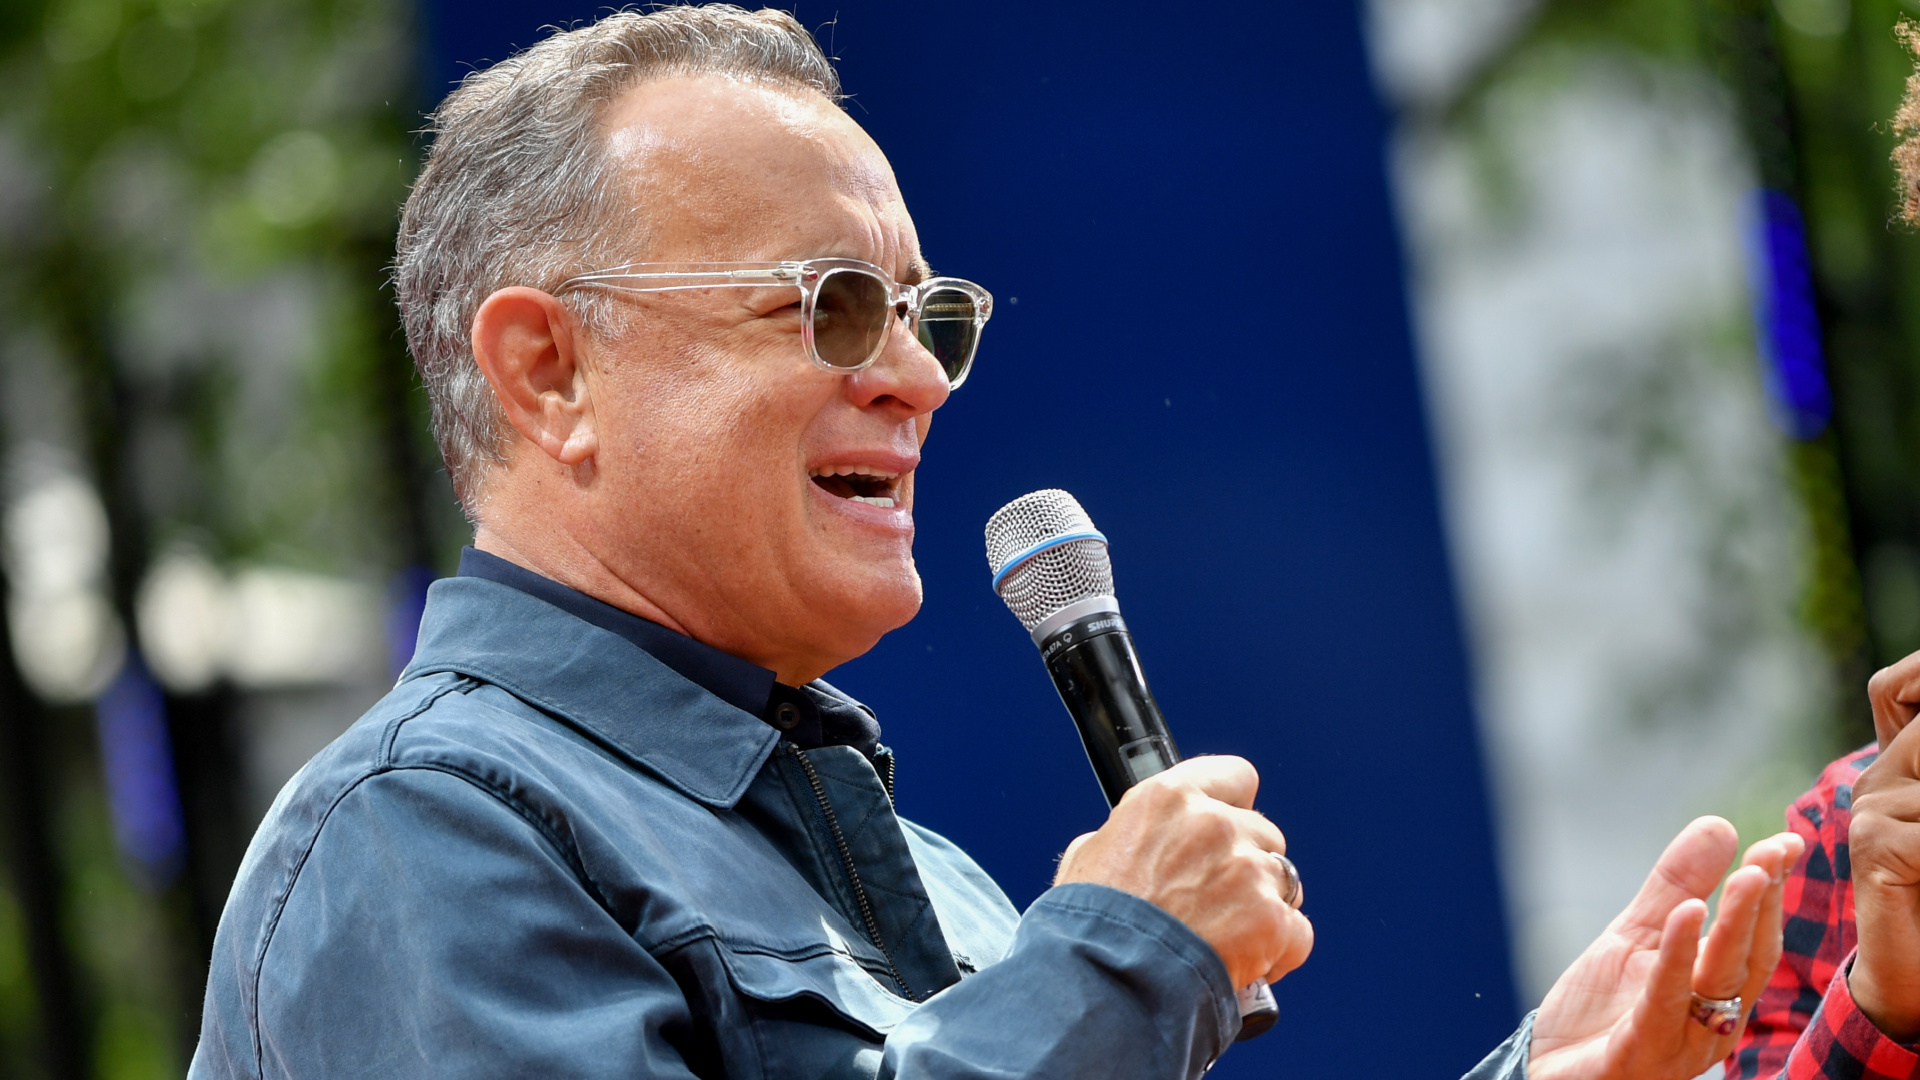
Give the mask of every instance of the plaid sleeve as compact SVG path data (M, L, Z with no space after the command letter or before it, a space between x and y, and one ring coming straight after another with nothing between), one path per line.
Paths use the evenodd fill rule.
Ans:
M1863 1040L1865 1034L1880 1035L1853 1005L1844 977L1836 979L1856 945L1847 840L1854 778L1875 759L1877 748L1870 746L1834 762L1824 770L1814 788L1794 802L1787 812L1787 826L1806 840L1806 851L1789 873L1784 890L1783 952L1781 962L1757 1002L1739 1044L1724 1068L1729 1080L1842 1078L1916 1075L1910 1071L1862 1072L1867 1065L1887 1062L1888 1050ZM1852 1071L1847 1071L1848 1055L1858 1056ZM1888 1048L1899 1051L1899 1046L1881 1038Z
M1912 1045L1898 1043L1882 1033L1859 1011L1850 994L1846 973L1851 968L1851 954L1830 986L1802 1037L1790 1049L1784 1074L1791 1080L1920 1080L1920 1055Z

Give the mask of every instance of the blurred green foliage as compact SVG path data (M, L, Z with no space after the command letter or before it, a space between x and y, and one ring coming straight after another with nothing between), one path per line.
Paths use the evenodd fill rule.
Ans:
M407 128L415 80L407 7L386 0L62 0L51 4L4 71L6 127L22 144L47 197L35 207L25 271L7 284L31 297L53 351L80 371L80 419L123 546L119 579L142 564L141 550L181 533L223 558L266 558L343 573L405 565L419 507L416 475L394 467L421 458L395 434L412 429L404 353L380 287L398 206L415 165Z
M16 0L0 6L0 293L10 317L0 329L0 432L11 452L32 443L65 452L101 491L112 527L113 604L129 627L143 571L167 545L186 544L222 563L272 562L381 582L403 567L431 563L459 538L457 510L444 490L384 280L400 203L415 169L420 85L413 4L397 0ZM195 916L189 880L154 893L139 888L117 861L86 710L64 708L42 717L57 800L46 809L59 865L61 936L79 974L79 1020L89 1075L115 1080L182 1075L193 1044L208 941ZM46 1076L45 1032L29 972L23 907L0 875L0 1075Z
M1724 19L1766 20L1776 47L1778 77L1773 82L1750 66L1740 93L1764 182L1797 195L1805 215L1836 409L1831 438L1801 452L1801 487L1817 526L1841 517L1831 491L1844 493L1847 553L1859 569L1856 607L1848 609L1836 569L1839 529L1830 525L1816 556L1828 561L1813 581L1830 595L1810 597L1810 610L1836 652L1847 643L1834 629L1856 610L1857 660L1848 670L1848 709L1840 727L1845 741L1858 745L1872 737L1862 689L1866 672L1920 647L1920 472L1920 236L1893 221L1899 200L1889 157L1895 142L1889 123L1914 65L1892 33L1906 9L1891 0L1781 0L1765 8L1736 9ZM1806 462L1823 449L1834 465Z
M1920 234L1893 221L1899 202L1889 155L1896 141L1888 125L1914 64L1892 35L1893 25L1912 11L1892 0L1864 0L1848 5L1827 0L1781 0L1774 10L1795 152L1791 165L1807 217L1836 398L1836 436L1864 589L1870 663L1883 664L1920 647Z
M10 889L0 888L0 1075L25 1076L33 1069L26 1050L36 1042L31 1027L36 1008L25 943L26 931L19 906Z
M1920 236L1894 220L1898 202L1890 156L1895 140L1888 126L1914 64L1892 34L1898 20L1920 14L1920 4L1889 0L1542 0L1521 31L1440 110L1446 124L1471 124L1489 89L1553 52L1618 51L1714 73L1745 130L1760 184L1792 194L1804 213L1836 410L1828 433L1789 446L1788 470L1809 526L1802 618L1827 649L1841 694L1825 747L1834 752L1872 738L1863 685L1871 670L1920 647Z

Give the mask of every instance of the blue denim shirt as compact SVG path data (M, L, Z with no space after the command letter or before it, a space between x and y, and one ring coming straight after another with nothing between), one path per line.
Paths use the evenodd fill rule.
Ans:
M982 870L950 842L897 816L873 762L849 745L801 751L767 724L683 678L626 640L504 584L459 577L432 586L415 659L392 692L296 776L275 801L248 851L219 926L193 1077L704 1077L1197 1076L1229 1043L1239 1026L1232 986L1211 947L1156 906L1112 889L1079 884L1050 889L1021 916Z
M764 722L679 675L627 640L500 582L458 577L432 586L415 659L392 692L287 784L261 825L234 884L216 939L194 1079L250 1077L1196 1077L1228 1046L1238 1027L1235 997L1222 961L1204 941L1152 903L1084 883L1050 889L1021 916L976 863L940 836L897 817L875 762L851 745L802 750ZM1473 1077L1524 1078L1525 1030Z

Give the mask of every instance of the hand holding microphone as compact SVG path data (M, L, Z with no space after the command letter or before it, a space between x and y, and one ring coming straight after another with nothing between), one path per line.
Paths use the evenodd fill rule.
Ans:
M1251 808L1259 780L1253 766L1238 757L1212 757L1183 762L1149 690L1114 593L1105 539L1069 493L1045 489L1017 499L993 515L987 526L987 551L996 591L1035 640L1113 810L1105 827L1076 839L1063 857L1056 882L1103 884L1146 899L1180 920L1216 949L1239 991L1243 1040L1266 1031L1278 1015L1268 984L1303 963L1312 947L1312 926L1297 910L1303 894L1279 829Z
M1216 948L1236 986L1276 981L1304 962L1313 945L1313 926L1296 910L1301 886L1272 856L1284 852L1285 839L1271 821L1250 809L1259 780L1253 767L1242 758L1209 756L1183 762L1129 790L1101 830L1076 838L1061 861L1055 884L1086 882L1107 885L1146 899L1175 916Z

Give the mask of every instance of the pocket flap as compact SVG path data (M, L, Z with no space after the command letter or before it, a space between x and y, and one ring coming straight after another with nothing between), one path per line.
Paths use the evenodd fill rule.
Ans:
M914 1004L890 991L854 959L834 951L797 959L752 952L739 952L722 944L719 950L735 988L746 997L767 1003L804 999L816 1000L858 1026L882 1039L915 1008Z

